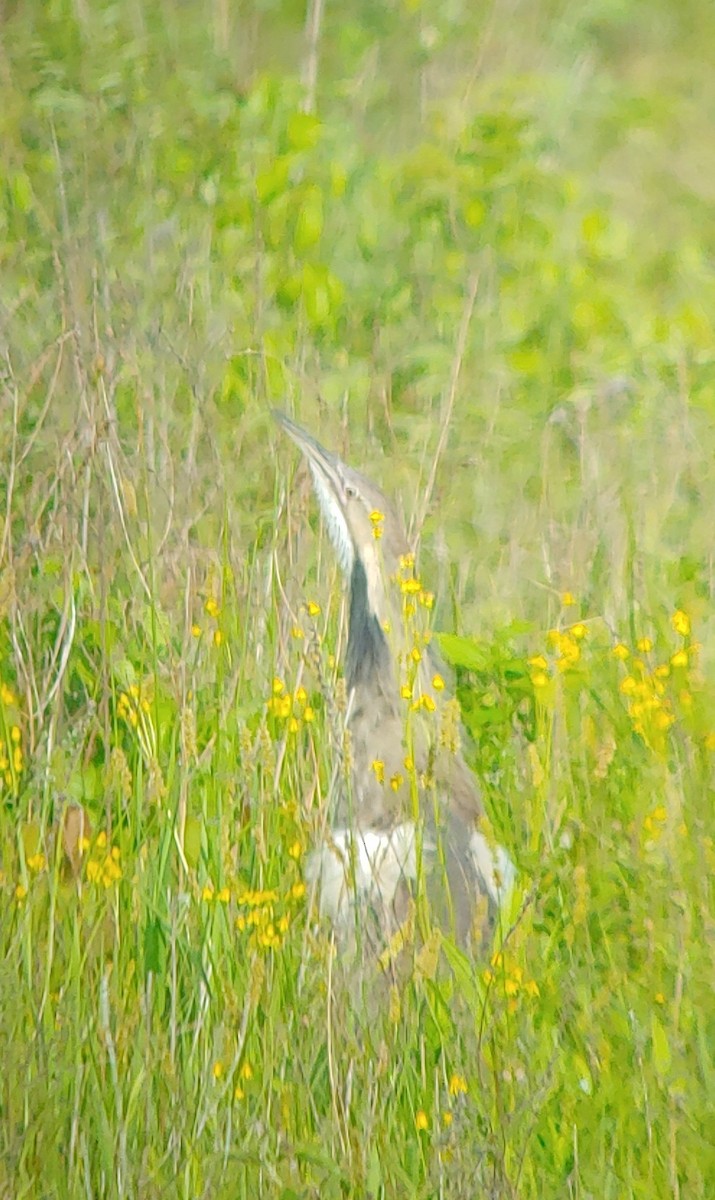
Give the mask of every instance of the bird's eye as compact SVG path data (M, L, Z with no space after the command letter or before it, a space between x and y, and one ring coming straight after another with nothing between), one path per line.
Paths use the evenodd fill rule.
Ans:
M345 486L345 491L346 497L350 498L354 498L357 496L357 492L356 488L349 484Z

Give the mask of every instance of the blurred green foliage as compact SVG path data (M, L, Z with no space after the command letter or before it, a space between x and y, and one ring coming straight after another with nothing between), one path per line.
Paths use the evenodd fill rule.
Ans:
M713 953L712 513L715 509L715 276L711 128L715 11L693 0L492 5L412 0L323 6L311 84L310 11L292 2L7 0L3 18L0 213L0 1053L0 1194L282 1196L703 1197L713 1194ZM425 955L403 990L344 979L308 916L301 861L320 831L339 738L341 592L304 485L267 417L272 405L290 408L325 441L399 497L435 597L441 652L454 669L470 750L494 831L520 864L524 901L501 957L476 966L447 944L448 973L434 970ZM69 829L80 804L92 822L85 836Z

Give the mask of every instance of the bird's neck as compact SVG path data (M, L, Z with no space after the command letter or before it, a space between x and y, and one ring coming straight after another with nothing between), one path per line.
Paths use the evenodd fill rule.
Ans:
M346 682L349 690L383 686L393 673L389 649L385 634L369 602L367 577L362 562L356 558L353 566L350 583L350 602L348 644L346 658Z

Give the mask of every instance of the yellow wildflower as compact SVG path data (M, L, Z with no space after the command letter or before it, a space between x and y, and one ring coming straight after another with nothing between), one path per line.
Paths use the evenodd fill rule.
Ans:
M673 614L671 618L671 624L675 632L684 637L689 636L691 631L691 625L689 616L682 610L678 609Z
M321 611L320 607L317 603L313 601L309 601L306 606L308 614L311 618L315 618L320 615Z
M688 658L686 650L681 650L672 655L670 661L672 666L678 668L687 667L688 663Z
M649 653L653 647L652 639L648 637L642 637L636 643L636 647L640 653Z
M468 1093L468 1085L465 1077L457 1073L453 1073L450 1078L449 1083L449 1094L452 1096L456 1096Z
M621 661L625 661L629 657L630 651L623 643L619 643L612 648L612 653L615 658Z
M205 610L208 615L213 618L217 618L221 612L218 603L214 598L210 597L205 601Z
M381 760L372 760L371 767L375 775L377 782L381 784L384 783L384 762Z
M427 1115L424 1110L420 1109L415 1116L415 1127L418 1132L428 1131L429 1127L429 1120Z
M414 578L408 578L402 580L400 583L401 592L406 595L417 595L421 590L421 585L420 581Z

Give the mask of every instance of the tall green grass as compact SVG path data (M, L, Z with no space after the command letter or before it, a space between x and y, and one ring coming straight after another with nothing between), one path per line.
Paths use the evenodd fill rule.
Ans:
M707 44L707 15L589 3L577 15L543 4L485 14L469 4L325 7L313 101L302 11L291 5L57 4L10 6L4 16L0 307L2 326L0 679L0 1195L243 1197L705 1197L713 1193L713 758L712 513L714 506L712 214L698 147L711 84L697 47ZM412 967L399 975L342 962L317 918L303 863L322 828L335 776L345 769L342 584L303 474L267 414L280 403L399 500L435 597L434 626L461 700L467 752L483 787L491 827L518 863L521 882L502 948L472 962L446 940L415 948Z

